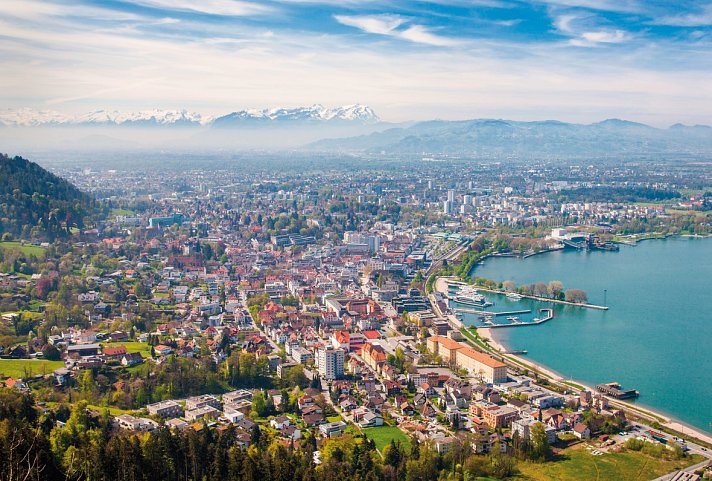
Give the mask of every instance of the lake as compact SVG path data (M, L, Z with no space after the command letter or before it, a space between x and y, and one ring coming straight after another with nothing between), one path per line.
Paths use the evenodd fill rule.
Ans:
M637 402L708 432L712 432L712 289L712 239L680 237L642 242L636 246L622 246L619 252L556 251L527 258L491 258L476 267L472 275L501 281L513 280L517 285L558 280L566 287L585 290L591 303L608 305L610 310L604 311L554 304L555 319L540 325L493 330L496 338L510 349L526 349L531 359L565 376L591 384L619 381L624 389L637 389L642 393ZM549 305L528 300L514 301L495 295L495 310L536 309ZM464 315L466 325L476 322L474 315Z

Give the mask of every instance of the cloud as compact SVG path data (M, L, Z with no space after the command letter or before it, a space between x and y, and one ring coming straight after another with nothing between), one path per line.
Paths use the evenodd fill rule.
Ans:
M694 13L681 14L669 16L664 16L656 19L651 23L658 25L685 27L699 27L712 25L712 4L707 4L698 11Z
M644 5L635 0L538 0L539 2L554 6L565 7L571 7L584 8L592 10L623 13L641 13L645 11Z
M558 32L571 38L568 43L573 46L580 47L593 47L602 44L617 44L622 43L630 39L631 35L623 29L592 28L592 21L596 17L582 16L574 14L566 14L556 17L553 23Z
M239 0L133 0L133 3L144 6L163 10L191 12L222 16L249 16L263 14L271 12L275 9L270 7L256 3Z
M397 15L382 14L380 15L334 15L335 20L344 25L356 28L368 33L390 36L417 43L444 47L451 46L455 46L461 43L457 40L437 35L425 26L419 25L412 25L404 29L398 28L411 22L407 19Z
M405 18L393 15L367 15L359 16L335 15L334 18L341 24L359 29L365 32L384 35L397 35L396 29L407 21Z

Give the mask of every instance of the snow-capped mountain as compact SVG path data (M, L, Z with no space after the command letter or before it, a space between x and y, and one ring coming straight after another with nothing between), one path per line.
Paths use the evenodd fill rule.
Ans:
M154 109L145 111L131 112L127 113L118 111L111 111L99 110L78 116L74 119L74 123L81 124L115 124L119 125L126 124L155 124L162 125L185 124L199 124L203 125L209 123L213 117L205 117L198 113L192 112L185 110L166 110Z
M54 111L40 111L28 108L12 109L0 110L0 123L9 126L27 127L46 126L60 126L123 125L203 125L211 121L213 117L204 117L197 113L189 112L185 110L162 110L158 109L124 113L125 112L99 110L75 116L67 115Z
M332 108L326 108L319 104L307 107L263 109L264 110L251 109L238 111L216 118L213 123L215 126L224 127L235 125L252 124L269 124L275 122L288 122L292 123L307 122L346 122L375 123L380 120L373 110L367 106L358 104Z
M58 126L112 126L116 125L129 126L190 126L213 125L223 127L258 124L315 122L346 123L376 123L380 120L370 107L364 105L357 104L327 109L319 104L308 107L240 110L217 118L183 110L163 110L159 109L131 112L100 110L73 116L54 111L25 108L0 110L0 125L19 127Z

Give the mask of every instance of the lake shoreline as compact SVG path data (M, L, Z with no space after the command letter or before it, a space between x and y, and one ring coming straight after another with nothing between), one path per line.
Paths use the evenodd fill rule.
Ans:
M644 395L644 399L638 401L632 405L634 409L649 412L665 420L668 427L686 432L696 431L700 437L711 437L705 426L708 415L704 401L701 405L698 399L708 390L695 387L687 401L673 403L669 397L660 397L664 388L671 393L676 379L657 380L645 371L645 366L654 365L645 361L647 352L659 352L652 346L657 346L660 336L656 339L650 336L640 339L637 345L642 347L642 354L640 349L634 349L629 353L627 347L621 348L621 343L615 341L633 333L609 329L617 322L623 322L628 325L635 320L636 331L642 333L651 332L650 322L663 322L662 327L672 326L669 322L657 321L646 308L645 301L641 304L637 301L637 294L631 296L628 291L620 290L619 305L613 304L614 318L607 317L605 323L597 316L584 315L581 319L582 324L569 323L568 327L563 330L558 329L552 338L548 339L554 331L548 330L542 335L537 334L532 339L519 333L513 334L506 330L496 333L489 329L478 331L481 336L491 339L492 346L505 352L511 349L528 349L531 353L538 354L540 350L549 349L542 354L545 360L534 362L525 357L508 355L523 363L527 363L541 371L545 370L555 378L570 379L557 373L546 360L558 361L558 357L552 358L552 350L542 343L544 336L552 343L562 342L562 335L575 336L578 331L580 336L601 336L598 343L611 341L611 347L605 352L611 352L610 359L614 359L620 363L632 362L629 367L640 374L636 376L629 376L623 368L616 367L611 370L612 362L594 363L598 368L584 368L576 367L573 371L572 380L577 378L596 379L596 382L611 381L606 376L607 371L613 377L621 376L623 383L639 388ZM675 255L675 265L693 266L699 269L700 259L704 265L702 273L708 272L709 262L704 260L710 258L706 247L691 247L708 245L698 239L708 239L712 236L678 235L660 239L667 241L660 243L644 243L652 245L639 254L638 249L621 250L628 253L620 259L615 255L616 262L610 264L610 260L583 254L567 253L557 253L552 269L548 267L549 262L548 257L533 261L534 264L519 263L523 259L511 260L502 260L504 267L497 263L491 264L481 277L494 279L512 279L519 283L536 282L536 276L541 276L547 279L561 279L568 283L581 282L581 287L590 289L591 285L586 283L590 279L602 279L594 285L593 292L603 292L607 287L609 293L618 292L616 288L608 285L611 279L618 278L614 272L619 272L614 267L618 264L632 261L658 264L656 259L665 259L659 256ZM638 271L637 264L632 264L641 281L649 285L660 285L660 282L650 282L657 276L645 271ZM696 334L688 335L685 339L698 339L706 335L707 327L695 325ZM568 371L568 366L574 366L570 349L569 354L565 355L557 365ZM676 299L696 298L705 298L704 294L694 294L686 290L677 295ZM567 277L568 271L564 275L566 269L579 273L584 272L588 279L581 275ZM667 353L664 359L672 359L672 355L680 350L661 351ZM691 239L690 250L677 243ZM607 355L599 352L596 358L607 359ZM482 266L478 265L471 275L474 276ZM668 271L677 277L679 269ZM682 332L693 327L685 327L674 331ZM577 318L581 316L572 311L569 315ZM679 416L684 416L685 421L679 421ZM670 368L667 372L674 373L674 368ZM575 380L577 384L585 385L587 384ZM653 402L653 406L648 405L647 401ZM690 261L690 256L697 256ZM597 350L589 347L588 351ZM687 342L677 338L679 342ZM671 342L667 337L665 342ZM696 373L698 379L701 373ZM466 321L469 325L471 319ZM673 344L681 346L686 344ZM656 306L655 311L660 311ZM583 319L588 319L584 324ZM691 352L696 350L691 347Z
M550 379L570 386L574 384L585 388L596 393L595 388L587 383L574 378L566 378L551 368L537 361L532 360L523 355L506 353L509 349L505 343L496 337L496 329L486 328L477 328L476 331L479 337L502 356L515 359L518 364L524 365ZM712 434L706 433L699 428L683 422L672 415L661 411L656 408L640 403L630 403L611 399L610 403L654 419L664 419L663 425L675 431L686 434L712 445Z

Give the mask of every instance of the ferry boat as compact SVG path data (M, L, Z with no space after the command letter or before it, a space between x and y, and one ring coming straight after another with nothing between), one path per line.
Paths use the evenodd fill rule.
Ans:
M462 286L458 291L453 300L460 303L482 308L491 306L494 304L489 301L482 295L477 291L477 289L471 286Z
M459 295L455 296L453 300L459 303L482 308L488 307L493 305L493 303L489 301L483 296L479 294L470 294L466 295Z
M517 293L511 292L512 293L507 293L506 296L508 298L511 300L520 300L524 297Z

